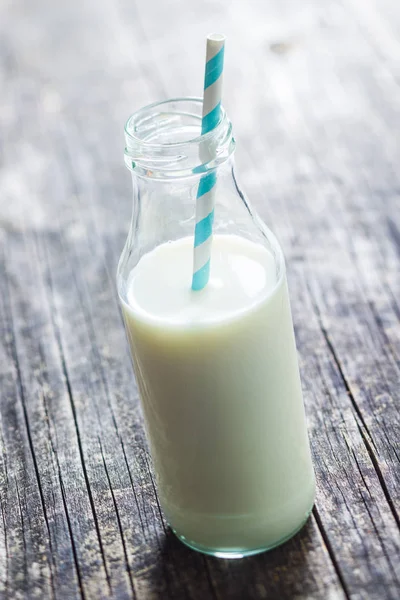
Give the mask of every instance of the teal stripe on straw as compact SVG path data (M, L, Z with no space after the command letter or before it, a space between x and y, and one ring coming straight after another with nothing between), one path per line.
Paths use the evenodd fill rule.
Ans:
M206 285L209 279L210 267L210 260L208 260L207 263L193 274L192 285L192 289L195 291L199 291L203 289Z
M204 89L206 89L214 83L220 76L222 74L224 61L224 45L216 55L212 58L206 63L205 78L204 85Z
M212 229L214 218L214 209L209 214L195 225L195 229L194 246L196 247L200 245L206 241L210 237L212 233Z
M214 129L219 122L220 118L220 111L221 103L219 102L209 113L202 118L202 125L201 134L205 134Z
M212 188L216 182L216 175L215 171L213 171L203 176L200 180L197 193L197 198L199 198L209 192Z

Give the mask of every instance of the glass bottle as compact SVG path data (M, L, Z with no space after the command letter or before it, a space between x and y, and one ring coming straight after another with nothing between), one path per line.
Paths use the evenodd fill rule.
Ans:
M183 542L194 549L217 556L235 558L267 550L290 538L306 521L314 502L315 482L308 440L283 255L277 240L252 209L238 185L234 168L232 126L223 108L217 128L201 137L201 99L182 98L149 105L130 117L125 128L125 162L133 177L133 211L130 231L118 265L117 282L161 503L168 523ZM200 179L213 171L216 175L209 283L200 291L191 290L196 197Z

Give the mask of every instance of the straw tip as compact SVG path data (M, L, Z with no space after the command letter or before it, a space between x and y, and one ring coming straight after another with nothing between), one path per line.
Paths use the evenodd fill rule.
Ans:
M227 37L223 34L219 33L211 33L207 35L207 40L211 41L212 42L218 42L220 43L225 42L226 38Z

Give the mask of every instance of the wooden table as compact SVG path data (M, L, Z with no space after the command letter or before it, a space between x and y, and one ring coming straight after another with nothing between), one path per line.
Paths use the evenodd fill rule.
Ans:
M234 0L228 1L163 0L1 0L0 5L0 384L0 598L217 600L221 599L398 599L400 595L400 429L399 425L400 319L400 3L396 0ZM318 481L317 501L311 518L300 534L277 550L252 558L232 562L205 557L183 547L168 530L158 504L114 282L117 261L127 234L131 208L131 182L123 163L123 124L128 115L146 103L165 97L202 94L204 36L212 29L227 32L225 104L236 129L238 172L251 200L280 239L286 254L310 437Z

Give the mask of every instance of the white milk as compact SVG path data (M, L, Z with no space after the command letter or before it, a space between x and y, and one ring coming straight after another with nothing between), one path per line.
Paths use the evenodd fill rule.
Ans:
M237 236L217 235L213 239L210 281L204 290L195 293L190 289L193 237L161 245L141 259L130 275L126 297L122 303L158 484L158 491L168 522L187 543L221 553L239 553L273 546L293 534L306 519L313 504L315 483L308 442L286 280L284 274L278 282L274 258L264 247Z

